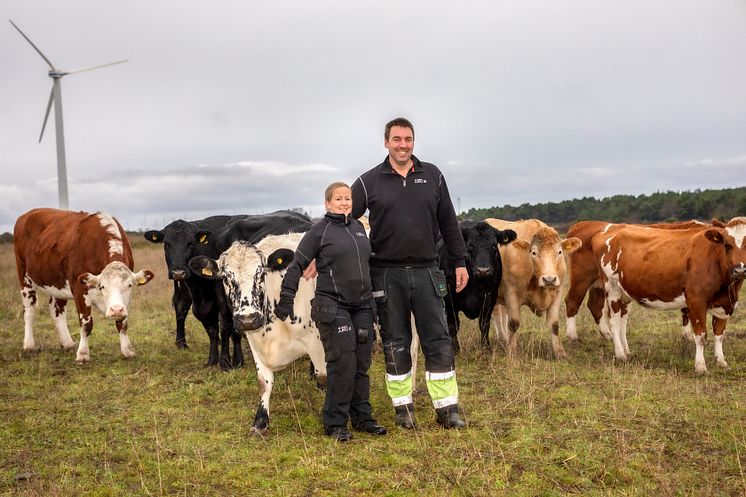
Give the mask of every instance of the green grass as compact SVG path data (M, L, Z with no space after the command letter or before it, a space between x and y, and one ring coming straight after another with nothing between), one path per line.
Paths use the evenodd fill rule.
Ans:
M136 266L156 271L156 280L135 292L129 330L138 357L124 361L113 326L97 314L91 342L91 363L81 366L74 364L75 351L62 351L44 305L39 308L35 337L40 353L22 353L23 321L11 245L0 245L0 482L0 495L73 496L206 495L336 495L659 496L726 496L746 494L746 408L746 328L742 310L729 324L724 350L732 369L724 372L714 364L711 340L705 352L710 373L700 378L693 373L694 345L679 339L679 313L633 310L628 329L633 358L629 364L614 363L611 345L593 331L587 310L579 315L580 342L565 344L570 359L559 363L552 358L549 337L540 320L524 312L517 360L508 364L502 350L481 351L475 325L467 322L461 333L462 353L458 359L459 388L470 428L460 432L439 429L426 392L416 396L419 430L407 433L393 427L393 412L384 388L382 355L375 355L372 370L372 404L379 421L391 429L385 438L359 434L349 444L337 444L323 437L319 415L324 395L308 376L308 360L302 360L276 376L269 435L264 439L251 438L249 431L259 397L253 366L227 373L201 366L207 357L207 337L191 315L186 325L190 350L175 349L170 294L160 247L136 243ZM78 335L72 304L67 308L73 337Z

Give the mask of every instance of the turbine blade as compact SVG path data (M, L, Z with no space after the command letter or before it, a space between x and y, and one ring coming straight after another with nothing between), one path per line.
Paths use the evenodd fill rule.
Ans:
M50 96L43 123L39 139L39 143L41 142L45 129L48 119L52 106L54 99L54 86L50 92Z
M55 70L54 66L49 60L33 42L27 37L13 21L9 19L9 21L13 26L28 42L39 54L43 59L47 62L51 69Z
M127 60L121 60L114 62L100 65L89 67L77 69L69 71L63 71L63 75L73 74L92 70L109 66L124 63L129 61Z

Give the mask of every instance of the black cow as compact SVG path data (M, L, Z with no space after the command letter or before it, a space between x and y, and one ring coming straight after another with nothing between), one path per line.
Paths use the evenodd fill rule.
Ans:
M188 263L191 258L200 255L216 258L235 241L244 240L255 243L271 233L276 235L308 230L311 224L310 219L303 214L291 211L279 211L263 215L215 216L192 222L178 220L171 223L161 230L147 231L144 236L151 243L163 243L169 278L174 280L174 292L172 300L176 315L176 343L179 348L187 348L184 330L184 321L190 308L197 319L202 323L210 339L210 351L206 366L220 364L221 368L241 367L243 363L240 334L234 334L232 317L222 284L200 278L191 273ZM234 354L231 361L230 340L233 341ZM220 341L220 354L218 354L218 341Z
M455 267L448 256L446 248L442 243L439 249L440 268L446 273L449 292L445 299L446 312L450 336L455 350L460 351L457 335L460 325L458 313L460 310L469 319L479 318L479 326L481 334L481 345L486 348L490 348L489 335L491 313L496 301L498 289L502 276L502 267L501 258L497 248L499 244L508 244L517 238L514 230L500 231L483 222L465 220L460 222L461 231L467 248L466 266L469 276L468 284L461 292L456 293Z

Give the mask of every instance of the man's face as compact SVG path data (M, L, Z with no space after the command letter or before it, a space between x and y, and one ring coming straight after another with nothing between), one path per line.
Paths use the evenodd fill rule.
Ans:
M385 148L389 150L389 156L393 162L399 166L406 166L409 162L413 152L414 142L413 134L411 129L407 127L395 126L391 126L388 139L384 143Z

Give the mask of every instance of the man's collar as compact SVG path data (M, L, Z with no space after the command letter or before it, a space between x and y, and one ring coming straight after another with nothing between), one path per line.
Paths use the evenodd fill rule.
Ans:
M394 170L391 164L389 155L387 155L383 162L379 166L381 174L400 174ZM412 165L409 172L418 172L424 170L421 161L413 154L411 157L412 161Z

